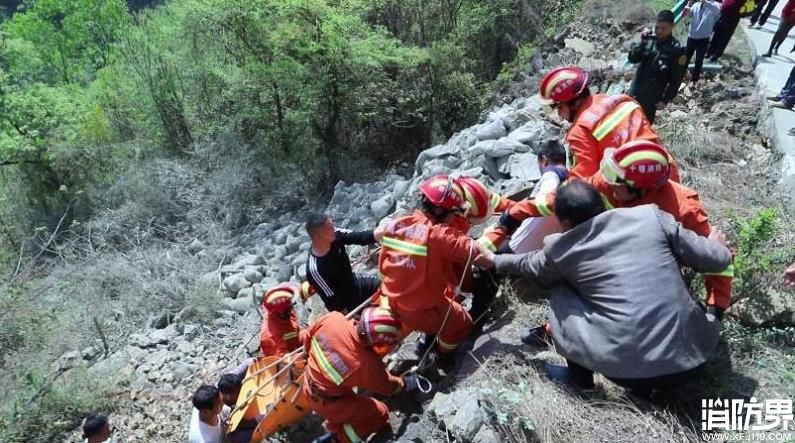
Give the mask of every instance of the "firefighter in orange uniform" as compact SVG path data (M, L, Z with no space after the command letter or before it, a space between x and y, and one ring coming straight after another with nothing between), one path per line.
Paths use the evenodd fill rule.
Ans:
M543 99L551 101L558 111L559 116L573 124L565 137L569 146L571 160L570 175L574 177L587 178L597 173L605 150L611 148L617 148L630 141L639 140L646 140L659 144L660 139L648 120L640 104L629 96L623 94L609 95L601 94L591 95L588 85L590 75L578 67L570 66L555 69L546 74L540 85L540 94ZM669 156L672 180L680 182L679 173L673 158Z
M331 442L354 443L367 441L370 435L388 426L389 422L389 407L379 400L353 392L355 387L362 388L382 396L389 396L404 389L413 391L417 386L416 376L412 374L403 378L392 375L387 371L382 359L400 340L401 323L389 309L382 307L365 308L359 320L348 320L340 312L332 312L321 317L301 334L303 345L308 355L303 390L312 409L325 419L325 426L329 433L315 439L314 443L327 443Z
M452 177L435 176L422 183L420 189L422 196L422 209L393 221L385 227L379 261L379 271L382 276L381 295L388 298L389 304L404 324L404 330L412 330L438 336L437 349L441 354L451 354L469 333L473 325L471 315L455 300L457 287L461 282L467 266L480 263L481 247L460 230L461 223L455 219L466 212L466 202L463 189Z
M634 141L626 144L617 149L606 150L601 166L601 171L587 180L600 192L608 208L621 207L632 207L647 204L656 204L662 210L669 213L686 228L706 237L711 229L707 215L695 191L669 179L670 167L667 151L661 146L655 143L646 141ZM519 202L503 215L498 226L484 234L490 241L499 243L527 217L546 216L554 211L554 193L537 200L526 200ZM729 307L731 302L731 288L733 276L733 266L719 273L705 275L708 310L717 317L721 319L723 311Z
M263 297L262 304L266 313L261 326L260 341L262 353L266 356L280 356L288 353L300 347L299 336L299 326L296 314L293 308L293 299L297 292L293 285L285 283L268 290Z

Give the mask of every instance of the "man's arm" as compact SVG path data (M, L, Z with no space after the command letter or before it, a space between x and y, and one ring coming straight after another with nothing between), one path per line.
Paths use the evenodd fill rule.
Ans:
M545 286L550 286L564 279L563 277L552 262L547 258L547 256L543 249L525 254L505 254L495 255L493 259L496 271L501 274L508 274L531 278Z
M631 63L639 63L643 61L647 57L649 44L647 44L645 40L641 40L640 42L633 44L628 54L628 61Z
M673 253L680 263L702 273L714 273L723 271L731 263L732 257L729 250L718 242L699 235L695 232L685 228L669 214L657 208L656 213L658 221L664 232Z
M569 131L566 136L566 141L568 142L572 161L569 172L570 176L578 177L583 179L591 176L598 172L601 160L598 155L599 150L598 143L593 136L592 131L583 126L575 124Z
M365 357L364 356L359 369L351 375L349 380L345 382L363 388L383 396L389 396L398 392L404 388L404 384L401 377L393 375L387 371L382 362L374 355Z
M670 103L677 94L680 86L687 72L687 57L682 48L674 59L668 83L661 99L665 104Z
M374 230L360 231L352 231L344 229L337 229L335 232L337 241L344 245L370 245L376 243L376 239L374 234Z

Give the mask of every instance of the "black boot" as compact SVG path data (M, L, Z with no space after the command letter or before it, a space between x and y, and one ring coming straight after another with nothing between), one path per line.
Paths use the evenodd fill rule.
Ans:
M532 328L530 328L526 334L522 336L521 341L525 344L531 346L536 346L538 347L547 346L551 340L550 336L547 332L547 325L543 325Z

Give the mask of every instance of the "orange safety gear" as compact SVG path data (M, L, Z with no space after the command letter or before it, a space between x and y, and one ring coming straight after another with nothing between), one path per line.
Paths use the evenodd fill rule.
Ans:
M575 66L561 67L552 70L545 75L540 84L540 96L544 99L560 103L565 103L573 101L581 96L588 87L588 82L590 77L589 73Z
M371 435L389 424L389 408L383 403L373 398L357 394L353 390L354 386L385 396L392 395L404 388L401 378L390 374L386 369L382 360L357 333L355 320L347 320L341 313L333 312L321 317L302 334L303 345L308 354L303 389L309 400L310 407L326 420L325 427L341 442L364 442Z
M656 143L643 140L637 140L625 144L619 148L606 150L602 163L601 171L602 175L607 182L613 184L624 184L636 189L657 189L668 181L670 172L668 156L664 148Z
M586 98L576 113L573 124L566 135L571 157L570 174L575 177L586 178L598 173L605 149L617 148L630 141L645 140L660 144L660 139L648 120L639 104L629 96L621 94L613 95L598 94ZM678 169L672 157L668 154L671 171L671 179L680 182Z
M632 207L648 204L655 204L662 210L669 213L684 227L693 231L702 236L708 236L711 229L707 216L697 192L670 179L658 188L646 189L639 198L631 201L619 201L614 198L611 185L601 174L597 174L586 180L599 191L608 210L618 207ZM554 207L554 193L532 200L525 200L517 203L502 218L499 226L490 228L478 241L482 243L492 243L498 246L521 221L529 217L546 216L552 214ZM727 269L719 273L704 274L707 291L707 305L713 305L725 310L730 306L732 281L734 273L732 264Z
M288 353L296 349L300 346L299 334L300 332L298 320L295 312L293 311L286 317L270 312L267 313L262 322L260 334L260 346L262 353L266 356L280 356Z
M449 315L443 329L442 324L450 304L455 306L450 310L456 310L455 290L462 276L458 273L467 263L471 264L479 253L477 246L466 234L455 227L442 223L434 224L427 214L416 210L413 214L395 220L386 227L379 259L379 271L382 277L381 294L388 297L389 305L403 322L405 328L439 335L440 351L451 351L471 331L472 319L462 310L461 314Z
M284 283L272 288L265 293L262 300L262 304L267 312L277 314L281 314L291 309L293 302L292 300L295 293L294 287L288 283Z
M515 203L511 200L503 197L490 189L480 181L472 177L460 177L455 180L461 187L464 193L465 198L469 206L469 212L466 214L473 224L479 224L483 222L494 214L503 212Z
M401 322L390 309L379 307L370 307L363 310L358 326L360 334L367 344L371 346L390 345L395 345L401 340Z
M463 189L453 178L446 175L438 175L425 180L419 187L421 193L429 203L436 207L447 210L456 211L463 211L466 206L466 202Z

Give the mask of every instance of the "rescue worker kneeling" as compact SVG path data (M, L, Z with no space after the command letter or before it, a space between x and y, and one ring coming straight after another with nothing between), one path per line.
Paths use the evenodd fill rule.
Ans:
M387 371L382 359L400 340L401 323L391 310L379 307L370 307L363 311L360 320L346 319L341 313L333 312L322 316L302 334L303 345L307 352L308 357L303 388L312 409L326 420L324 425L330 433L315 439L315 443L338 442L362 442L389 424L389 409L384 403L371 397L354 393L354 388L366 389L380 395L389 396L404 389L411 390L417 387L416 376L397 377Z
M421 184L422 209L392 221L385 227L379 261L379 271L382 276L381 295L388 297L389 305L404 323L404 331L418 331L437 336L437 350L442 354L453 352L461 341L471 332L473 322L468 312L455 300L457 287L461 284L468 267L479 262L483 251L477 243L460 230L458 216L466 213L467 206L464 191L459 183L451 177L435 176Z
M266 313L262 323L260 342L262 354L266 356L280 356L288 353L300 347L299 334L299 326L296 314L293 308L293 299L298 290L290 284L285 283L268 290L263 297L262 304ZM301 291L305 291L308 285L302 285Z

